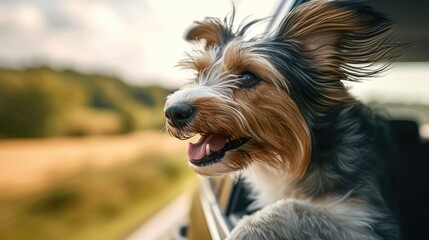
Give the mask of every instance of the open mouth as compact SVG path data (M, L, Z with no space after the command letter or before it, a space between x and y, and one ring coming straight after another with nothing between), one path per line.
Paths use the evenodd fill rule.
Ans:
M220 162L224 156L226 152L237 148L243 145L251 139L248 137L244 137L236 139L232 139L219 135L204 135L195 143L189 143L188 149L188 153L189 161L193 164L197 166L204 166L215 163Z

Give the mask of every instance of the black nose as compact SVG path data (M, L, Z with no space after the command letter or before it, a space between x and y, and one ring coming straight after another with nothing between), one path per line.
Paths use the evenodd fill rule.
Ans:
M165 116L168 120L168 123L173 126L179 128L185 126L187 122L191 119L194 114L195 110L194 107L188 104L181 103L177 103L168 107L165 111Z

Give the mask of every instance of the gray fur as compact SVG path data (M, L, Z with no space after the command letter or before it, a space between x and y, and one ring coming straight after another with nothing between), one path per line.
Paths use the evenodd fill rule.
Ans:
M347 221L342 221L330 209L307 202L295 200L280 200L256 213L241 220L232 233L228 240L259 240L263 239L270 240L323 240L327 239L334 240L380 240L381 238L374 234L371 228L354 228L347 225Z

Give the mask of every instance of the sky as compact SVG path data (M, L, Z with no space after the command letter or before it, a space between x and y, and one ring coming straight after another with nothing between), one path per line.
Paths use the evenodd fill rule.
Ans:
M175 1L167 0L131 0L127 1L115 0L37 0L30 1L12 0L0 0L0 65L17 68L35 65L47 65L58 68L70 68L85 72L105 73L118 76L128 82L134 84L160 84L164 86L175 87L180 86L189 73L184 72L174 65L185 56L185 51L190 50L192 46L183 39L185 32L195 20L201 20L207 16L223 18L232 11L232 1L238 10L237 15L238 23L246 17L261 18L271 15L274 11L279 1L221 0L216 1L186 0Z
M246 19L264 18L273 14L279 4L279 0L266 0L262 1L248 0L132 0L34 0L30 1L14 0L0 0L0 66L18 68L37 65L47 65L58 69L71 68L82 72L107 74L117 76L130 84L139 85L151 85L156 84L171 88L177 88L185 84L191 74L176 67L177 62L185 57L185 52L191 50L192 46L183 39L184 34L194 21L203 19L208 16L222 18L231 13L233 2L236 8L236 24ZM405 101L422 102L429 103L429 64L397 64L382 79L353 85L352 91L361 98L385 95Z

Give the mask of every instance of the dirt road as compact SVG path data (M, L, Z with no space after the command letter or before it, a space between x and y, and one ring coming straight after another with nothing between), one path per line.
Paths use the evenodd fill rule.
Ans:
M76 138L68 137L41 139L32 139L0 140L0 190L22 191L38 188L42 186L49 176L58 175L72 171L84 166L104 167L120 162L132 161L145 154L154 154L162 152L185 154L186 150L186 143L175 139L166 134L153 131L148 131L144 132L137 132L124 135L112 136L102 136L82 137Z

